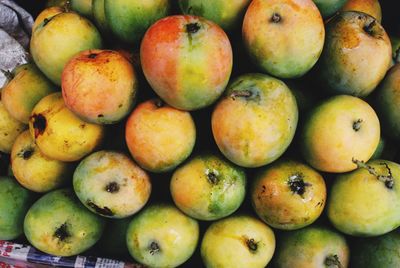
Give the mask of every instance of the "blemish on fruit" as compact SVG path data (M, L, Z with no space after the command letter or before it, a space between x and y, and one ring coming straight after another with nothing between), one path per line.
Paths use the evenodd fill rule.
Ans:
M312 184L306 182L305 183L303 174L299 173L295 173L289 177L288 184L293 194L297 194L301 196L305 193L307 187L311 186Z
M92 59L96 58L98 54L94 53L92 53L88 55L88 58Z
M162 100L160 99L156 99L154 103L157 108L160 108L164 106L164 104Z
M218 183L218 178L219 172L217 170L213 169L214 170L206 169L205 173L207 177L209 183L213 184L214 185Z
M282 18L280 14L274 12L272 16L271 17L271 22L276 23L277 23L281 22Z
M252 91L248 90L235 90L231 93L230 97L234 100L237 98L235 97L241 97L248 98L252 97L253 94Z
M195 23L190 23L186 25L186 32L190 34L193 34L199 31L200 30L200 26L197 22Z
M102 114L100 114L96 117L101 118L105 116Z
M372 166L368 165L363 161L358 160L353 158L352 161L353 163L357 165L358 168L365 168L370 174L375 176L379 181L383 182L388 189L393 189L394 187L394 179L390 168L387 163L380 163L380 165L384 165L388 172L388 174L386 175L379 174Z
M353 122L353 126L352 126L354 131L356 131L356 132L360 130L361 128L361 124L362 126L363 120L361 119L359 119Z
M38 136L43 134L45 130L47 125L47 121L45 117L41 114L34 114L32 117L33 122L34 134L35 138L39 137Z
M24 160L28 160L33 154L34 150L32 148L29 148L22 150L19 154Z
M245 243L246 241L246 246L247 246L250 252L254 253L256 252L258 247L258 243L252 238L250 239L246 238Z
M149 252L151 255L155 255L154 254L159 252L161 250L160 247L157 242L153 241L152 241L149 246Z
M95 210L98 214L106 216L112 216L115 214L107 207L106 206L102 208L97 205L90 200L89 199L86 203L89 207Z
M67 224L66 222L59 227L58 227L54 233L54 237L55 237L62 241L66 240L70 235L68 231Z
M373 29L376 24L376 20L372 20L372 21L364 26L363 29L367 34L373 36L374 34L374 33Z
M335 254L336 255L331 255L326 257L324 263L328 268L334 268L332 267L342 268L342 265L340 261L338 256Z
M120 187L118 183L116 182L110 182L110 183L106 185L105 190L110 193L117 193L119 191Z

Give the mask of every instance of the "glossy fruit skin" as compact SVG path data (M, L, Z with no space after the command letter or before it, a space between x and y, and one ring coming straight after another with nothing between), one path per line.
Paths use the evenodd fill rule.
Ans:
M389 38L384 29L373 17L361 12L348 11L341 13L328 22L326 26L326 38L323 52L318 63L317 70L321 83L325 86L327 91L333 94L346 94L361 97L366 97L376 88L385 75L391 64L392 54L392 50Z
M251 1L249 0L232 0L234 1L218 0L211 1L203 0L179 0L178 2L181 11L185 14L190 15L194 15L203 17L214 22L220 26L226 31L231 31L236 29L240 27L244 16L246 9Z
M178 110L164 103L158 99L152 99L142 103L137 106L127 120L125 131L125 136L128 147L131 154L137 163L144 169L157 173L171 171L189 157L195 144L196 138L196 128L193 120L189 112Z
M66 63L77 53L85 50L102 48L102 40L100 34L94 25L87 19L73 12L65 12L54 16L38 25L32 35L30 46L30 50L33 58L36 64L39 68L51 81L57 85L61 85L61 74Z
M243 75L233 80L227 88L223 96L216 105L212 114L212 129L213 135L218 147L225 157L235 164L244 167L259 167L272 162L281 156L292 141L297 126L298 118L298 110L295 98L288 87L281 81L267 75L254 73Z
M140 41L148 28L156 21L168 15L170 8L170 4L168 0L149 0L141 1L119 0L104 0L106 20L112 31L116 37L124 42L131 44L139 44Z
M19 185L17 181L11 177L5 177L1 176L0 179L0 240L10 240L18 238L19 236L23 234L23 223L25 215L34 200L34 196L31 192Z
M35 105L44 97L51 93L55 92L56 88L40 71L33 63L28 63L17 67L13 72L13 79L4 86L1 93L1 99L3 104L12 117L25 124L28 124L30 115Z
M93 246L98 241L102 234L106 222L100 217L87 210L78 200L71 189L60 189L48 193L35 202L26 214L24 222L24 229L25 235L29 242L36 248L46 253L58 256L71 256L79 254Z
M252 202L253 207L261 219L269 225L277 229L290 230L300 229L314 222L322 214L326 199L326 186L323 177L317 172L309 166L296 161L288 160L281 160L270 165L264 169L260 170L253 181L251 192Z
M400 106L399 108L400 100L400 64L395 64L388 72L385 78L377 90L376 98L374 100L377 111L382 124L382 131L388 136L398 141L400 140Z
M208 268L217 267L229 267L234 268L249 267L260 268L265 267L270 262L275 250L275 236L273 230L261 221L253 217L241 215L236 215L214 222L209 226L204 235L201 244L201 254L204 265Z
M12 147L11 156L12 170L15 177L20 184L26 188L32 191L41 193L50 191L61 187L71 180L73 171L73 167L71 164L48 158L39 150L31 136L31 135L28 129L18 136Z
M366 163L371 167L380 175L384 176L388 176L390 170L395 185L391 189L382 181L378 180L377 176L373 175L365 168L359 168L352 172L340 175L335 180L330 191L327 207L327 215L334 226L343 233L355 236L376 236L384 234L391 231L400 226L400 190L399 186L400 182L400 165L391 161L383 160L373 160Z
M32 112L29 123L30 132L36 144L42 152L47 157L61 161L70 162L79 160L97 148L102 142L104 134L104 129L102 126L84 122L76 116L66 107L62 97L61 92L56 92L44 97L35 107Z
M242 169L232 164L221 157L216 155L209 154L197 156L182 165L173 173L170 185L170 189L172 197L177 207L190 217L201 220L216 220L227 216L235 212L242 203L245 197L246 189L246 174Z
M294 267L299 268L312 268L339 267L347 268L348 267L350 255L349 247L344 236L341 234L326 227L316 226L310 226L302 229L283 233L282 234L277 241L277 248L275 253L273 262L276 268L290 268ZM336 262L336 266L333 263L335 259L339 261L340 265ZM331 261L327 260L329 257Z
M109 151L98 151L88 156L80 162L73 175L73 185L75 192L80 200L89 210L102 216L113 218L124 218L132 215L138 211L145 205L149 198L151 191L151 184L149 176L129 158L125 155L121 153Z
M322 17L316 6L312 0L253 0L247 10L244 18L242 32L244 43L250 57L260 70L279 78L294 78L301 77L311 69L317 61L321 53L323 48L325 32Z
M367 103L359 98L347 95L339 95L327 99L318 105L310 112L303 125L301 132L301 152L305 160L314 168L320 171L336 173L348 172L357 168L351 159L356 159L362 161L368 161L375 151L378 145L380 137L380 125L378 117L372 107Z
M317 6L323 17L324 18L328 18L333 15L340 10L343 6L348 0L313 0L314 2Z
M26 125L15 119L11 116L1 101L0 102L0 150L1 152L9 154L11 151L12 146L14 142L20 133L22 133L27 127Z
M165 204L154 204L147 207L136 216L133 219L129 225L126 236L126 240L129 252L134 259L147 266L154 267L177 267L191 257L195 250L199 236L199 226L197 221L185 215L174 206Z
M85 121L90 123L101 124L112 124L120 121L131 112L135 104L138 88L138 82L137 77L132 65L121 53L110 50L86 50L74 56L65 66L62 75L62 90L63 98L67 107L79 117Z
M348 0L344 6L343 5L342 11L359 11L368 14L377 19L377 20L380 24L382 19L382 14L381 7L379 1L380 0Z
M232 50L230 42L226 34L217 24L200 17L184 15L177 15L164 18L152 25L146 33L142 41L140 51L141 63L145 77L155 92L168 104L178 109L185 110L196 110L210 105L218 99L224 90L229 80L232 68Z

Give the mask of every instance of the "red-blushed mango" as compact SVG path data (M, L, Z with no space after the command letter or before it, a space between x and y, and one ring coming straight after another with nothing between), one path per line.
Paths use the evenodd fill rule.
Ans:
M13 145L11 153L11 165L14 176L21 185L30 190L36 192L47 192L55 189L67 184L68 182L72 180L73 168L71 164L48 158L39 150L31 136L29 130L27 130L20 134Z
M326 202L326 186L323 178L320 174L310 167L297 161L287 160L282 160L272 164L258 172L251 188L251 198L253 207L260 218L269 225L275 228L285 230L293 230L302 228L314 222L321 214Z
M313 0L314 2L317 6L323 18L328 18L333 15L340 10L343 6L348 0Z
M110 151L98 151L88 156L80 162L73 175L73 185L75 192L80 200L89 210L102 216L113 218L124 218L132 215L138 211L145 205L149 198L151 191L151 185L149 176L127 156L121 153Z
M65 10L62 6L53 6L45 9L37 16L32 27L32 34L36 29L39 25L40 25L46 20L48 20L57 15L66 11Z
M173 200L178 208L191 217L201 220L216 220L227 216L235 212L242 203L245 197L246 189L246 174L242 169L216 155L200 155L192 159L178 168L173 174L170 184L170 189Z
M126 124L125 135L126 140L130 153L138 164L145 169L154 172L164 172L172 170L186 159L191 153L195 144L196 138L196 128L193 120L189 112L178 110L164 103L158 99L152 99L138 105L129 117Z
M259 167L272 162L281 156L285 151L293 139L298 120L298 110L295 97L287 86L281 81L268 75L260 74L245 74L235 79L227 88L226 92L215 107L212 116L212 130L214 138L221 152L231 161L239 166L248 167Z
M24 233L29 242L37 249L48 254L67 257L79 254L93 246L100 238L103 232L105 225L104 219L88 210L83 206L75 195L72 189L66 188L47 193L34 203L27 213L24 220Z
M355 159L362 161L368 161L375 151L378 145L380 137L380 122L373 108L366 102L359 98L347 95L338 95L328 99L314 108L304 122L301 137L301 149L304 159L313 167L318 170L327 172L338 173L352 171L358 167L352 160Z
M305 268L334 267L347 268L350 260L350 251L345 237L339 233L326 227L316 226L311 226L294 231L281 233L277 241L277 246L274 257L273 263L275 268Z
M253 0L247 10L244 18L242 32L244 43L247 50L252 60L262 71L281 78L292 78L301 77L311 69L317 61L321 53L323 48L325 32L324 25L321 15L317 7L312 0Z
M11 151L12 146L14 142L20 133L22 133L27 127L28 126L15 119L10 115L6 109L1 101L0 102L0 150L1 152L9 154Z
M57 92L44 97L35 107L32 112L29 122L29 126L30 132L41 152L48 157L54 159L67 162L79 160L97 148L102 141L104 134L104 129L102 126L84 122L76 116L66 107L61 94Z
M59 86L61 83L61 76L64 66L73 56L79 52L90 49L102 48L102 40L100 34L94 25L87 19L76 13L70 12L64 12L43 20L36 28L33 32L30 45L30 50L35 63L44 74L53 82Z
M67 107L79 117L85 121L98 124L110 124L115 123L121 120L132 110L136 100L138 85L136 75L132 65L123 55L118 52L110 50L88 50L80 53L75 56L66 64L62 74L61 82L63 98Z
M178 0L179 6L181 10L184 14L200 16L212 21L216 23L220 26L226 31L234 30L240 26L241 26L245 11L251 0L215 0L211 1L207 0Z
M12 72L13 79L6 84L2 89L1 98L3 104L12 117L23 123L28 124L30 115L35 105L44 97L56 91L56 87L47 79L33 63L28 63L19 66Z
M343 5L342 11L358 11L363 12L373 17L380 23L382 19L382 13L380 4L378 0L348 0L344 6Z
M224 31L216 24L201 17L178 15L164 18L158 21L149 28L144 37L141 44L140 54L142 67L146 78L155 92L166 102L173 107L184 110L196 110L210 105L217 100L224 90L229 80L232 68L232 50L230 42Z
M331 93L338 94L345 94L364 97L370 94L377 86L384 77L391 64L392 56L392 50L389 38L384 29L374 18L364 13L349 11L340 13L329 21L326 26L326 37L324 49L317 67L318 74L321 86Z

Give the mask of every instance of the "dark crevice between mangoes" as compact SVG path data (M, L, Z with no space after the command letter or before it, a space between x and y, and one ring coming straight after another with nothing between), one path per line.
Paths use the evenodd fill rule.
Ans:
M376 20L375 19L368 23L369 24L364 25L363 29L368 35L373 36L375 35L374 30L374 28L376 24Z
M299 173L295 173L289 177L288 184L293 194L297 194L301 196L303 196L306 191L306 187L308 187L312 185L312 184L306 182L305 183L303 174Z
M45 130L47 125L47 121L45 117L41 114L34 114L32 117L33 122L34 134L35 138L39 137L38 136L43 134Z
M186 32L189 34L193 34L199 31L201 27L200 27L199 23L195 22L197 23L190 23L186 25Z
M64 241L69 237L71 236L68 230L68 227L66 222L59 227L58 227L54 233L54 237L58 238L60 241Z
M11 71L7 70L0 69L1 73L6 77L7 81L11 81L15 76L14 75ZM0 101L1 99L1 93L0 95Z
M279 23L283 20L282 19L281 15L277 13L273 13L273 15L271 17L270 21L273 23Z
M156 241L152 241L149 246L149 252L152 256L153 255L161 251L161 249L159 245Z
M160 108L164 106L164 102L160 99L156 99L154 103L157 108Z
M329 268L333 268L338 267L336 268L341 268L343 267L340 261L338 256L336 255L330 255L325 258L324 264Z
M359 120L354 121L352 126L353 130L357 132L358 131L361 129L361 124L362 126L363 120L361 119L357 119Z
M90 200L89 199L86 203L89 207L93 209L99 214L105 216L112 216L115 214L111 211L112 210L107 207L106 206L102 208L97 205Z
M110 193L117 193L119 191L120 187L118 183L116 182L110 182L110 183L106 185L105 190Z
M257 251L258 247L258 243L252 238L248 239L250 238L245 238L245 242L247 247L251 253L255 253Z
M395 62L396 63L400 63L400 46L395 52L393 59Z
M386 169L388 172L388 174L386 175L379 174L372 166L368 165L363 161L358 160L353 158L352 161L353 163L357 165L358 168L365 168L370 174L376 176L379 181L383 182L388 189L393 189L394 187L394 179L390 168L387 163L380 163L380 165L384 165Z

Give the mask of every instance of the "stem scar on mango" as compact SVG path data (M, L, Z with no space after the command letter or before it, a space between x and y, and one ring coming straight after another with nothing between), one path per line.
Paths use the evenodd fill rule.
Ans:
M282 18L280 14L274 12L271 18L271 22L273 23L277 23L281 22Z
M159 252L161 250L160 247L157 242L153 241L152 241L149 247L149 251L150 249L149 253L152 255L154 255L154 254Z
M388 175L384 175L378 174L378 172L372 167L368 165L363 161L357 160L353 158L352 161L353 163L357 165L358 168L365 168L370 174L376 176L379 181L383 182L388 189L393 189L394 185L394 181L392 173L387 163L380 163L380 164L385 166L388 172Z
M357 119L357 120L353 122L353 130L357 132L361 129L361 124L363 123L363 119Z
M255 253L257 251L258 247L258 242L257 242L252 238L248 239L250 238L245 238L245 241L246 245L251 253Z
M340 261L338 256L335 254L336 255L331 255L326 257L324 263L326 266L330 268L330 267L334 268L333 267L341 268L343 267Z
M110 182L110 183L106 185L105 190L110 193L114 193L118 192L120 188L118 183L116 182Z
M311 186L312 184L306 182L305 183L303 174L299 173L295 173L289 177L288 184L293 194L297 194L301 196L305 193L307 187Z

